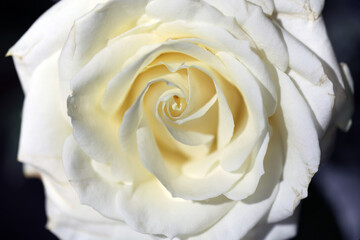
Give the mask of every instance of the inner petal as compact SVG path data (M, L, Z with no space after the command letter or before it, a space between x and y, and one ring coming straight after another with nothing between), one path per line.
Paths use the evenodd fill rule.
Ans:
M169 131L166 126L160 118L161 117L156 117L157 112L160 112L161 106L162 104L166 105L166 102L161 102L165 97L163 96L164 94L169 96L168 91L164 91L160 88L160 85L155 88L155 84L147 93L144 97L143 104L144 102L144 110L145 116L153 133L158 147L162 155L167 162L177 168L181 166L185 162L189 161L193 158L201 158L207 154L209 150L208 147L203 145L199 146L190 146L183 143L175 139ZM171 98L176 95L180 96L180 90L174 88L173 92L175 93L168 98Z
M144 88L151 80L156 79L166 79L168 82L178 86L183 90L185 94L188 94L187 86L187 82L186 78L187 74L185 69L175 72L169 72L167 68L163 65L158 66L147 69L138 76L134 81L133 85L127 95L123 103L120 107L117 116L118 121L121 122L124 114L129 107L135 102L137 98Z

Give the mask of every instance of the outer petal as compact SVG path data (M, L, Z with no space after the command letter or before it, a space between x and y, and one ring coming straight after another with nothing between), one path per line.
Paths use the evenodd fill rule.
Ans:
M265 174L261 178L256 192L250 197L241 201L237 201L236 206L231 209L223 218L206 231L201 234L195 236L189 237L189 240L225 239L230 240L236 240L241 239L262 219L267 216L267 214L278 192L278 188L283 168L282 161L284 157L282 153L281 137L277 131L274 131L269 144L269 148L264 161Z
M96 173L90 164L90 160L80 149L74 139L70 136L67 140L64 147L64 165L65 171L81 202L92 207L108 218L122 221L123 220L130 226L140 232L151 234L163 234L170 238L177 235L192 234L202 231L209 227L229 211L233 207L234 203L230 201L224 201L194 202L176 198L172 198L168 192L157 180L149 181L143 183L135 189L131 185L109 182Z
M285 163L283 173L283 178L280 184L280 189L270 212L269 221L274 222L279 221L292 215L300 200L307 196L307 189L313 174L317 171L320 160L320 153L319 142L315 124L312 118L311 113L309 108L289 77L278 70L280 98L280 105L278 110L274 116L274 128L278 128L281 132L284 143L285 155Z
M146 168L154 174L174 197L180 197L181 199L200 200L205 200L217 197L230 188L238 178L238 176L223 173L222 169L215 169L212 173L205 177L201 178L192 178L181 174L168 167L161 155L159 151L149 126L145 126L137 129L138 147L139 155L140 159Z
M260 7L250 4L248 6L248 14L237 14L235 19L232 17L227 17L205 1L197 1L185 0L181 1L167 0L155 0L147 5L146 13L153 17L166 21L181 20L185 20L189 22L203 22L212 24L223 28L234 34L237 38L245 40L250 40L249 37L255 40L255 44L259 49L264 51L266 57L276 66L285 71L288 66L288 59L286 47L279 33L273 24L263 13ZM243 29L248 35L250 36L245 35Z
M101 95L105 90L107 81L111 79L117 72L128 58L137 52L139 47L147 43L158 41L159 39L149 34L139 34L124 38L112 43L101 51L84 67L77 74L71 82L71 89L74 95L68 99L68 113L71 118L74 131L74 136L88 156L100 162L111 162L109 163L125 159L119 146L117 133L119 124L103 112L100 106L100 99ZM125 162L118 171L119 177L127 181L133 177L129 168L125 168ZM109 60L113 64L108 64Z
M265 13L270 16L271 16L274 10L274 1L272 0L247 0L247 1L257 5L261 7L264 13Z
M335 98L332 81L328 77L322 64L318 57L310 50L299 41L292 36L285 30L282 29L283 35L288 48L290 69L291 69L288 74L292 78L304 97L307 103L310 107L314 115L314 120L316 122L320 138L327 128L331 120L332 112L334 106Z
M69 83L71 79L97 52L105 47L110 39L136 26L136 22L143 12L145 8L146 0L111 0L104 3L105 4L100 4L90 12L75 22L72 28L61 55L60 62L60 75L63 97L64 101L70 92Z
M57 61L60 53L58 51L39 65L34 72L32 77L32 81L28 88L28 92L25 99L18 157L21 161L31 165L41 171L45 172L59 181L66 181L63 171L59 171L62 167L61 162L62 148L66 137L72 132L66 118L61 111L59 90L57 72L58 72Z
M80 204L75 192L69 183L59 185L46 176L43 175L42 179L44 184L47 199L46 202L46 210L48 218L47 228L61 239L68 240L100 240L109 239L130 240L132 239L147 240L153 239L151 236L135 232L122 221L115 221L107 219L91 208Z
M243 16L239 15L235 16L237 21L246 32L254 41L256 46L261 50L263 50L264 54L269 60L270 62L283 71L287 70L288 64L288 55L287 51L286 46L283 39L276 26L262 11L260 7L249 4L248 7L249 10L247 15Z
M324 5L325 0L274 0L275 7L277 12L281 13L285 13L290 15L294 15L305 18L315 20L313 19L317 19L320 15Z
M297 211L290 217L286 219L276 223L272 224L267 223L265 218L254 227L244 238L244 240L285 240L293 238L296 234L297 233L297 229L298 215L299 211L297 208Z
M220 11L224 14L224 15L233 17L237 15L238 14L246 14L247 10L247 6L245 0L230 0L226 1L216 0L205 0L205 2L206 2Z
M321 60L327 77L332 81L336 98L335 103L334 114L335 122L340 128L345 129L349 126L349 123L352 112L351 110L347 111L348 108L352 108L352 105L344 105L352 96L351 91L349 91L350 86L353 84L351 78L343 78L338 63L327 35L326 29L322 17L311 20L287 14L278 14L278 19L283 27L291 34L315 53Z
M91 10L97 3L104 1L105 0L79 0L75 1L69 0L63 0L56 4L40 17L16 44L11 48L7 54L13 56L18 73L25 93L27 92L35 69L46 59L52 55L52 54L61 49L67 38L74 20Z
M189 23L207 23L211 25L218 26L230 32L239 39L244 40L251 40L241 29L233 18L225 16L225 15L213 6L203 0L198 1L188 0L177 1L175 0L153 0L147 5L146 10L146 14L156 19L167 22L167 21L184 20Z

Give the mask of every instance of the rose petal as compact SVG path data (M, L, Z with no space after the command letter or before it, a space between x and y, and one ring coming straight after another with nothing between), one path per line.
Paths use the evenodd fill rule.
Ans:
M114 201L118 190L124 188L123 185L111 182L107 182L92 169L91 160L79 147L72 135L70 135L65 142L63 152L63 163L65 172L68 179L77 194L81 204L88 205L99 211L104 215L108 217L114 215L113 209L116 209L116 202ZM120 216L116 219L122 220Z
M287 69L289 63L287 50L283 39L279 31L272 21L264 15L260 7L248 4L248 15L244 16L238 15L236 19L237 21L250 37L253 38L256 45L259 49L264 51L265 56L269 59L270 62L283 71Z
M272 207L268 220L270 222L277 222L290 216L299 203L299 201L307 196L307 189L313 175L318 169L320 158L320 153L319 142L315 124L312 118L310 109L288 76L280 71L277 71L279 79L280 95L280 107L274 116L274 128L278 128L281 132L282 138L284 142L284 146L286 159L283 172L283 178L280 184L279 192ZM296 104L296 108L292 107Z
M274 8L274 1L272 0L247 0L247 1L252 3L261 7L263 12L268 15L271 16L273 14Z
M163 53L172 52L177 52L189 55L193 57L213 65L221 65L215 57L209 52L194 44L190 43L192 39L186 39L182 40L170 40L162 44L145 46L138 51L137 54L128 60L129 64L124 67L114 78L110 80L108 84L102 100L102 106L107 112L112 113L116 111L122 104L125 98L125 94L133 83L136 77L143 69L160 55Z
M125 220L128 225L140 232L151 234L164 234L169 238L183 234L191 234L202 231L210 226L227 213L233 207L233 202L225 202L218 204L214 204L210 201L207 203L200 203L172 198L157 180L142 183L134 190L132 186L106 182L98 175L94 171L89 163L88 157L81 151L72 137L70 136L67 140L64 147L64 165L65 171L81 202L92 207L107 217L116 220ZM183 224L177 224L180 220Z
M72 239L78 237L86 237L86 239L103 239L107 237L111 238L116 232L115 230L123 228L123 222L117 222L107 219L88 206L80 204L79 200L74 190L69 183L62 184L58 184L46 176L42 175L42 180L44 184L47 199L46 206L46 210L48 218L47 227L58 236L64 239Z
M46 212L48 217L48 221L46 227L54 233L58 237L65 240L69 239L86 239L91 240L114 239L121 239L125 240L130 239L151 239L150 236L135 232L122 221L115 221L107 219L91 208L85 205L81 205L74 191L69 183L63 184L57 184L47 177L43 175L42 180L44 184L47 199L46 200Z
M316 85L312 84L296 72L290 70L289 75L294 82L296 86L301 92L310 108L313 116L313 120L316 124L317 131L320 139L322 138L332 119L332 116L335 99L335 95L333 92L332 84L330 80L325 76L320 84Z
M296 236L297 230L298 215L299 211L298 209L292 216L286 219L276 223L272 224L267 223L265 218L252 229L244 238L244 240L260 239L269 240L283 240L290 239Z
M351 116L349 113L352 111L348 111L348 116L343 116L344 104L351 95L346 95L347 84L344 82L347 80L342 78L338 64L330 42L328 38L324 22L322 17L312 20L294 17L292 15L282 14L278 14L278 19L281 23L282 27L314 52L321 60L323 66L326 74L333 84L335 96L334 118L338 127L345 129L349 122Z
M257 188L260 178L264 174L264 170L263 163L265 155L267 151L268 145L270 137L268 132L266 136L263 141L264 142L260 142L254 147L252 156L250 156L253 166L248 171L244 177L228 192L224 195L230 199L235 200L241 200L249 196L254 193Z
M187 23L204 23L215 26L218 26L228 31L233 34L236 38L244 40L251 40L244 32L236 23L232 17L228 17L223 15L219 10L215 8L205 1L203 0L198 1L186 0L179 1L175 0L154 0L149 3L146 8L146 14L156 19L166 22L179 20L183 20Z
M27 93L32 77L33 73L39 65L62 47L66 40L74 20L83 15L103 0L80 0L75 2L70 0L64 0L57 3L39 18L14 46L6 54L14 57L15 64L24 92Z
M266 216L278 192L280 179L282 172L282 162L284 158L282 154L281 138L275 130L270 141L269 146L264 162L265 173L261 178L256 192L250 197L242 201L237 201L235 206L220 220L210 228L198 235L190 237L189 240L206 239L224 239L235 240L242 239L262 218Z
M244 129L236 136L234 138L227 148L222 152L221 165L225 170L230 171L237 170L248 157L259 138L265 130L267 118L264 107L262 103L262 96L257 82L242 64L228 54L223 52L216 54L224 63L234 84L242 94L247 108L248 118Z
M274 113L276 106L276 100L277 98L274 84L271 79L267 68L263 61L250 47L249 42L237 39L232 34L225 30L216 26L202 23L189 23L185 21L176 21L172 22L161 24L155 32L155 33L165 37L173 36L179 38L192 36L201 39L204 45L216 54L218 52L231 52L258 80L262 87L263 96L266 100L264 102L269 116ZM215 68L218 72L221 69Z
M141 34L130 36L115 42L104 49L100 52L73 78L71 87L74 92L68 101L68 113L71 118L74 136L81 147L86 154L97 161L114 164L124 158L118 142L118 136L117 134L119 125L117 121L103 113L100 106L101 94L105 89L107 81L118 71L118 67L122 65L126 59L137 51L138 47L144 44L158 41L158 38L150 34ZM128 181L133 177L130 170L125 168L126 163L120 168L116 168L120 179ZM114 60L112 64L108 64L107 60Z
M130 155L136 153L138 148L137 145L137 141L136 132L144 116L143 111L143 99L149 88L152 85L159 82L169 82L164 79L156 79L148 82L147 84L135 102L125 113L119 129L119 134L118 134L120 145L124 152L126 152ZM168 89L168 87L163 89L163 91Z
M42 62L36 69L33 74L31 83L28 87L28 92L25 98L18 156L19 160L32 166L46 173L59 181L66 181L64 174L58 169L62 169L61 161L62 149L65 139L71 132L70 126L61 110L57 73L58 72L57 61L60 53L56 52L50 57Z
M306 18L313 19L317 19L320 15L322 11L324 4L325 0L301 0L297 1L279 0L274 0L275 7L278 13L283 13L290 14L294 16L302 16Z
M218 118L217 139L217 147L220 149L229 143L233 135L234 129L234 122L232 113L226 98L222 89L220 86L219 80L214 77L212 72L207 69L204 65L195 63L188 68L189 76L189 80L190 84L198 79L204 79L204 72L206 77L212 79L212 83L215 87L218 101ZM192 102L196 99L190 99L189 107L191 107L193 103ZM192 89L190 85L190 90Z
M137 20L145 10L146 0L111 0L101 4L99 4L85 15L75 21L65 45L64 45L59 63L61 71L60 70L61 88L64 101L70 93L70 80L81 68L87 64L94 55L106 46L108 42L108 40L136 26L136 22Z
M150 128L143 123L145 125L137 130L138 149L140 160L149 171L153 173L162 184L166 187L173 197L179 197L183 199L196 200L203 200L216 197L222 194L227 189L229 189L237 178L237 175L228 175L222 174L222 171L214 171L206 177L196 179L194 178L188 177L176 171L176 169L172 168L165 163L157 146Z
M286 42L289 54L289 63L291 69L288 74L294 80L296 85L300 89L311 109L315 117L314 121L317 121L319 136L320 138L327 128L329 123L331 120L332 110L334 106L335 97L332 83L327 76L320 60L304 45L284 30L282 30L285 41Z
M228 16L233 17L239 14L246 14L247 10L246 2L243 0L230 0L226 1L216 0L205 0L205 2L206 2L217 9L225 15Z

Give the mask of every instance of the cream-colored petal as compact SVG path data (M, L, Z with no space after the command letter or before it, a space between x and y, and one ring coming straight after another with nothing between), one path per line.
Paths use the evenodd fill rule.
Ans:
M213 140L214 136L210 134L206 134L195 131L188 130L182 129L178 129L176 125L170 123L173 121L167 117L165 117L167 119L163 119L166 114L163 109L162 117L158 116L158 120L159 118L173 137L178 141L184 144L191 146L195 146L207 144ZM190 115L193 116L195 115Z
M217 20L223 21L219 23L220 25L229 20L225 18L218 10L210 5L204 1L196 1L186 0L180 1L170 0L154 0L149 3L146 8L146 13L150 16L161 19L165 20L176 19L182 19L190 21L198 20L206 22L208 19L208 22L213 23Z
M93 209L88 206L81 204L77 195L74 189L69 182L60 183L55 181L46 175L42 173L41 177L44 187L46 198L61 211L61 213L64 217L67 216L74 219L74 220L86 222L93 224L97 223L101 225L106 224L114 224L115 222L111 220L106 218ZM51 218L48 220L52 220Z
M107 81L117 73L126 59L131 56L144 44L158 41L158 38L148 34L140 34L127 37L113 43L98 53L73 79L71 83L72 95L68 101L68 113L71 119L75 138L87 155L97 161L104 162L108 162L114 164L118 161L122 161L126 159L123 155L119 144L117 135L119 124L117 120L105 114L102 110L100 104L102 94L105 90ZM125 168L126 162L124 162L122 168L118 169L119 175L122 175L123 180L129 180L133 177L129 169ZM107 64L111 60L113 64Z
M71 134L65 141L63 152L63 164L66 175L70 183L76 192L81 204L90 206L101 213L103 215L107 217L112 217L117 204L114 200L118 191L124 188L131 188L131 186L123 185L122 183L108 182L94 171L91 163L91 159L81 150ZM114 219L122 220L121 215Z
M75 20L92 9L97 4L105 0L80 0L75 2L71 0L64 0L57 3L40 17L22 37L6 54L14 57L15 65L20 78L23 89L25 93L28 91L29 85L32 80L32 76L37 67L45 60L61 49L67 38L74 20Z
M174 123L179 124L181 124L180 125L195 119L198 119L205 115L209 110L215 103L217 100L217 95L214 95L210 100L196 111L187 116L184 116L183 118L175 120Z
M179 130L175 128L168 127L168 129L172 136L178 141L184 144L191 146L195 146L207 144L213 140L214 138L214 136L209 134L205 134L194 131Z
M205 72L213 81L213 83L215 87L218 100L218 117L217 142L217 148L220 149L222 148L229 143L233 135L234 129L234 122L232 114L226 98L223 91L220 86L218 82L212 74L204 69L197 67L195 68L197 68L203 72ZM194 79L197 79L196 72L191 68L188 69L190 77L194 74Z
M270 16L273 14L274 8L274 0L247 0L247 1L259 6L262 8L263 12Z
M166 187L173 197L178 197L183 199L196 200L204 200L217 197L232 186L232 185L237 179L237 175L227 175L220 171L214 171L206 177L198 178L194 178L188 177L166 164L159 150L154 137L149 126L144 122L142 127L137 130L138 149L140 160L149 171L153 173L162 184Z
M121 181L132 181L135 176L132 171L130 163L127 161L127 157L123 152L118 141L117 132L118 124L110 118L102 113L99 109L95 108L94 109L95 103L87 97L75 96L68 97L68 111L72 124L74 137L81 148L86 154L96 161L108 164L113 164L116 162L122 162L122 168L119 168L119 176L121 176Z
M291 34L305 45L317 55L321 61L326 74L333 84L334 92L336 97L335 101L334 114L333 118L338 127L345 129L349 123L351 115L351 111L347 111L343 112L345 104L350 97L351 100L352 96L347 94L347 80L342 77L340 69L327 34L324 22L322 17L312 20L301 18L297 18L292 15L282 14L278 14L278 19L283 27ZM345 117L344 114L350 114Z
M252 50L249 42L236 38L229 32L215 25L211 25L206 23L189 23L185 21L175 21L173 22L165 23L159 26L155 33L164 37L164 38L172 36L178 38L191 36L201 39L201 44L205 46L216 54L218 51L230 52L253 74L262 86L263 97L266 98L264 104L268 110L268 116L272 115L275 111L277 98L276 93L275 86L271 79L267 68L262 59ZM213 67L218 71L221 69Z
M176 129L191 130L202 133L215 135L217 126L216 122L217 116L217 112L216 105L211 108L201 119L195 119L188 123L181 125L172 122L170 118L162 116L162 107L166 107L166 104L162 104L162 100L170 90L161 90L160 86L153 87L144 98L144 109L148 120L162 155L172 166L178 169L186 162L201 159L210 151L208 144L195 146L186 145L176 140L170 133L166 127L169 126ZM215 121L206 122L202 121L207 118L211 119L215 119ZM172 90L178 90L178 95L183 94L176 87ZM162 121L162 120L166 120L166 125Z
M202 91L195 87L194 82L201 81L200 79L206 77L211 79L212 83L215 87L218 103L218 117L217 140L217 148L221 149L222 148L229 143L233 135L234 129L234 121L232 113L226 98L218 80L213 75L202 63L196 63L188 68L190 87L190 91L194 91L198 90L199 93L193 93L197 95L201 95ZM191 112L192 105L197 102L196 99L191 99L190 97L189 101L190 101L188 106L190 109L189 111ZM206 137L210 142L210 136Z
M110 0L97 5L94 9L75 21L68 38L63 48L59 64L61 71L60 70L61 88L64 101L70 93L70 81L81 68L87 64L94 55L106 46L108 42L108 40L136 26L136 23L139 17L144 13L144 9L147 2L146 0Z
M242 239L260 220L266 216L278 192L280 179L282 172L282 162L284 157L282 153L281 139L278 132L274 132L269 144L269 148L266 154L264 165L265 173L261 178L255 193L247 199L240 201L236 201L236 205L219 221L210 228L198 235L195 235L189 238L189 240L212 239L224 239L235 240Z
M184 98L186 101L186 106L183 112L178 116L174 117L171 119L166 115L164 115L167 124L176 127L174 124L181 125L195 119L198 119L206 114L209 109L213 106L217 99L216 90L214 86L213 79L208 75L210 70L208 68L204 73L201 69L205 67L206 69L206 63L202 63L185 55L180 55L175 59L176 55L171 55L171 58L166 58L167 55L161 58L161 62L157 63L166 66L169 71L175 72L185 68L188 76L186 80L183 78L176 81L176 84L183 89L186 94ZM159 119L164 120L164 118L160 118L158 110L156 114ZM187 87L183 84L188 80L188 85ZM183 59L185 56L191 59ZM162 61L166 61L166 63L162 62Z
M324 81L330 81L325 78L325 72L320 60L314 53L301 42L290 34L285 30L281 29L288 51L289 55L289 65L291 69L301 75L309 81L314 84L320 85Z
M301 91L306 101L311 108L318 125L319 136L321 136L327 128L332 116L332 110L334 106L335 96L332 83L326 74L321 62L316 55L299 41L292 36L285 30L282 29L283 34L289 53L289 63L291 69L288 74L294 80L296 85Z
M279 31L272 21L265 16L260 7L249 4L248 9L248 15L244 16L237 15L237 21L246 32L254 41L256 45L259 49L264 51L265 56L269 59L269 61L281 70L286 71L289 63L288 57L288 53L283 39Z
M148 90L151 85L160 82L165 82L171 83L163 79L154 79L149 81L135 102L125 113L119 129L119 133L118 134L120 145L124 152L128 153L130 155L134 155L137 151L138 147L137 142L136 132L144 116L143 111L143 101L144 97Z
M97 53L74 77L70 83L70 89L74 92L79 92L83 95L86 94L90 94L100 98L106 86L106 83L120 71L127 60L131 57L143 46L149 44L154 44L162 41L162 39L153 34L146 33L142 33L123 37L125 38L117 39Z
M185 39L181 40L169 40L161 44L156 44L142 47L133 57L128 60L129 64L124 67L115 77L110 80L106 88L102 101L102 106L107 112L112 113L116 111L122 104L125 99L125 94L133 83L136 77L144 68L158 57L161 53L176 52L183 53L215 66L222 66L218 59L217 59L208 51L192 43L192 39Z
M247 110L248 118L245 127L241 132L234 136L234 138L227 148L222 153L221 165L225 170L230 171L237 170L248 157L256 143L259 139L266 127L267 118L263 103L261 92L257 82L253 77L241 63L227 53L221 52L217 54L224 63L234 84L243 95Z
M81 205L75 191L69 183L62 184L58 184L43 174L42 179L44 185L46 196L46 212L48 219L46 227L58 237L65 240L81 239L82 240L88 239L89 240L120 239L125 240L132 239L152 239L151 236L138 233L131 229L123 221L115 221L106 218L87 205Z
M313 20L317 19L320 15L322 11L324 4L325 0L274 0L274 4L277 12L281 13L285 13L293 16L294 17L300 17L308 19Z
M246 170L248 171L242 179L228 192L224 195L230 199L237 201L246 198L255 192L257 188L260 178L264 173L264 168L263 166L264 162L264 158L267 151L270 138L270 134L267 132L266 136L262 142L258 142L256 147L254 147L253 152L249 157L251 159L247 160L252 162L250 167Z
M190 113L194 107L191 106L198 103L197 99L192 99L195 97L192 95L204 95L200 89L194 82L201 82L203 78L207 78L211 79L212 83L215 87L218 104L218 117L217 140L217 146L219 149L223 147L230 142L233 135L234 129L234 122L232 113L230 109L223 91L218 82L219 80L214 77L212 72L202 63L192 63L195 65L190 65L188 69L190 87L189 85L190 93L190 97L188 107ZM209 142L211 140L211 136L206 136L206 138ZM175 123L185 122L180 119ZM190 92L194 90L194 93ZM194 115L191 116L194 118ZM202 114L198 115L201 116Z
M196 114L196 112L200 113L202 108L202 110L209 109L212 105L210 99L215 97L215 95L217 99L216 89L214 86L214 80L208 74L208 72L204 72L200 69L195 66L206 65L206 63L194 62L196 63L186 63L182 65L187 66L188 77L189 87L189 98L188 102L187 107L184 112L184 113L179 120L174 122L180 123L179 121L183 120L184 123L186 118L195 118L196 115L200 116L206 113L204 112L201 114Z
M320 139L324 135L329 125L332 120L332 117L335 99L335 94L334 94L331 81L324 75L323 81L319 84L314 85L302 76L297 73L293 71L289 71L289 76L292 80L303 96L305 100L309 106L312 112L314 122L316 122L317 131Z
M265 240L284 240L291 239L295 237L297 232L297 224L299 216L299 208L292 216L286 219L276 223L270 224L266 222L266 218L265 218L256 225L244 238L244 240L262 239Z
M65 139L71 132L71 127L67 121L61 110L57 71L58 73L57 60L60 53L58 51L39 65L34 72L32 76L32 81L28 88L28 92L25 98L18 154L19 160L30 165L54 178L59 181L66 181L64 174L58 169L62 169L61 161L62 149Z
M233 116L225 96L222 90L216 81L214 81L214 84L217 92L219 109L218 112L219 115L217 135L217 145L218 149L220 149L228 144L233 136L234 130L234 123Z
M129 185L105 182L103 178L96 174L89 163L90 159L81 151L71 136L66 142L64 149L64 165L65 171L82 204L88 205L95 209L108 218L119 220L124 220L130 226L137 231L149 234L163 234L170 238L179 235L190 235L204 230L212 225L228 212L235 203L227 201L215 203L211 201L202 203L184 200L179 198L172 198L165 188L156 180L145 182L140 185L135 189Z
M278 194L273 205L268 218L269 222L277 222L290 216L301 200L307 196L307 189L312 177L317 170L320 162L320 153L319 142L315 124L311 115L311 111L301 95L288 76L280 71L277 71L279 79L280 101L280 105L278 110L274 116L273 127L274 129L278 128L281 132L285 152L285 159L283 172L283 176ZM296 108L292 107L296 104Z
M206 2L217 9L225 15L227 16L234 17L239 14L246 14L247 12L247 6L245 0L230 0L226 1L216 0L205 0L205 2Z
M218 26L230 32L239 39L246 40L250 39L238 25L232 17L228 17L224 15L215 7L203 0L198 1L186 0L179 1L175 0L153 0L147 5L146 10L146 14L153 18L158 19L164 22L174 21L179 20L183 20L188 23L206 23L210 25Z

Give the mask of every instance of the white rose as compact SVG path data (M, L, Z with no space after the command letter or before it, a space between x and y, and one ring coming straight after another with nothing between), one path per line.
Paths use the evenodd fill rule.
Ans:
M320 162L320 145L326 147L336 126L346 129L350 126L352 82L346 64L339 69L320 14L324 1L246 0L63 0L54 6L40 18L9 52L13 57L25 94L25 100L19 152L19 158L25 165L27 174L40 174L45 186L47 200L48 228L62 239L284 239L296 235L296 219L292 215L300 200L307 196L307 187Z

